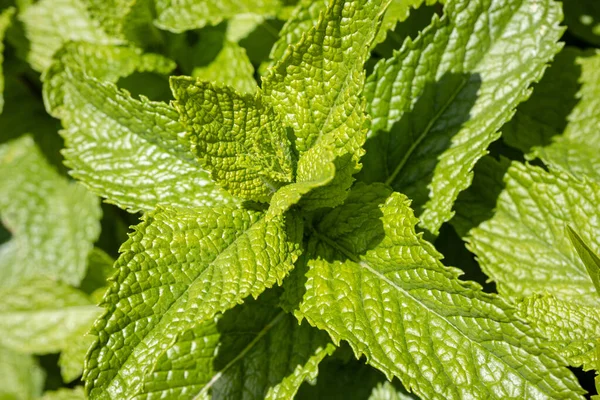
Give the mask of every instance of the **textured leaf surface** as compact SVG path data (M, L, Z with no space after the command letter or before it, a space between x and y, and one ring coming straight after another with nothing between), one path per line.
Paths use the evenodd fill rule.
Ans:
M10 400L31 400L38 399L42 392L44 385L45 374L43 370L32 356L14 352L6 348L0 347L0 398Z
M61 108L64 102L65 91L68 90L68 81L73 78L67 72L68 68L81 70L86 74L102 81L116 83L120 78L128 76L135 72L154 72L160 74L169 74L176 66L174 62L160 55L151 53L143 53L140 49L132 47L109 45L100 45L81 42L71 42L62 47L56 54L51 65L42 76L44 83L43 90L44 102L49 113L57 118L61 118Z
M242 14L249 13L263 15L275 15L281 6L279 0L222 0L217 2L210 0L155 0L156 5L157 17L155 23L159 28L177 32L201 28L207 25L215 25L238 14Z
M312 191L306 198L317 198L327 206L335 206L341 202L353 181L352 175L360 169L359 163L366 132L366 116L364 112L364 103L359 96L364 82L363 64L369 56L369 47L376 35L379 23L388 1L367 1L356 0L348 1L338 0L332 2L314 27L305 34L300 41L291 47L280 62L276 64L263 81L264 94L271 99L275 109L281 116L285 125L292 128L296 137L296 148L300 153L313 152L311 159L318 159L321 152L333 150L336 175L330 185ZM303 177L299 171L296 178L301 181L310 180Z
M267 202L276 190L293 179L292 155L287 134L278 117L270 106L264 103L260 95L241 95L228 86L214 86L210 83L197 81L192 78L179 77L171 79L171 85L176 100L174 104L180 115L180 119L188 132L185 138L191 142L193 151L212 173L213 179L232 194L245 199L263 202Z
M100 27L98 23L90 18L85 6L81 0L42 0L28 7L18 16L23 24L26 36L30 43L27 56L28 61L35 70L41 72L50 65L53 55L61 46L69 41L81 41L96 44L115 44L119 42L117 39L109 37Z
M108 202L133 211L154 209L157 205L190 206L220 204L233 201L230 195L214 183L196 160L186 144L179 139L184 133L184 127L179 123L177 112L165 103L152 102L144 98L136 101L127 93L110 84L103 84L92 78L77 72L68 72L69 79L65 85L65 103L62 121L65 128L61 133L65 140L64 154L73 176L82 181L95 192L106 198Z
M89 328L94 320L98 317L101 310L94 305L85 294L67 285L44 278L40 279L24 281L19 285L0 290L0 343L4 346L23 353L55 353L69 346L73 332L80 330L84 327Z
M146 398L155 397L184 399L194 397L199 398L210 393L212 398L233 399L277 399L292 398L303 380L316 377L319 362L335 349L326 334L311 327L306 323L299 325L295 317L278 309L270 294L265 293L257 300L247 300L241 305L227 312L220 317L182 333L176 342L166 349L156 363L154 371L148 376L145 386Z
M241 93L254 94L259 87L254 79L254 69L246 53L245 49L233 42L229 41L225 41L221 50L213 61L208 66L199 67L193 69L192 76L201 80L230 86Z
M0 286L7 286L28 278L42 275L77 285L84 276L86 268L86 258L99 234L100 228L99 221L101 214L98 199L85 190L81 185L68 181L48 165L31 138L27 136L0 146L0 215L4 226L12 235L10 240L0 245Z
M4 74L2 65L4 61L3 55L4 49L4 38L6 30L10 26L12 17L14 15L15 9L13 8L9 8L1 12L0 17L0 113L2 112L4 105L4 98L3 94L4 90Z
M343 339L349 342L357 356L365 354L369 364L392 376L397 376L409 390L422 397L433 399L492 398L579 398L577 384L573 376L555 359L539 350L539 335L514 315L514 309L497 296L481 292L479 285L457 280L459 271L442 265L439 260L441 256L432 246L415 233L415 218L404 195L393 193L383 185L356 187L343 205L330 212L317 226L307 248L306 292L299 307L298 316L307 318L310 323L328 332L336 343Z
M385 182L412 199L423 228L436 235L442 223L452 218L452 206L459 193L470 185L475 162L484 155L489 144L499 137L498 129L512 116L515 107L529 95L528 85L540 78L545 66L560 49L557 42L563 30L558 25L562 17L559 3L549 0L456 0L446 2L442 19L435 18L415 41L406 41L400 51L391 58L378 63L364 88L368 111L372 117L371 133L366 145L367 154L363 160L365 167L360 179L369 182Z
M590 248L576 231L569 226L568 225L566 231L570 240L586 268L589 275L590 276L595 287L598 295L600 295L600 257L593 251Z
M194 209L162 209L146 214L122 249L123 253L116 264L119 272L103 302L107 312L95 325L97 340L88 356L84 377L91 398L131 397L143 390L140 373L144 373L177 336L241 302L249 295L257 296L266 288L280 282L291 269L298 254L302 231L301 220L289 215L266 221L262 213L229 207L210 207Z
M572 48L566 48L558 56L548 75L537 86L531 99L520 107L514 119L503 129L507 143L524 151L529 159L539 158L552 169L568 172L579 178L588 177L600 183L600 117L597 111L600 107L600 55L593 52L585 52Z
M538 328L548 340L544 343L564 357L570 366L577 367L583 366L584 370L596 369L596 346L600 337L600 307L590 307L559 300L552 296L544 296L538 295L525 299L519 306L519 310L522 316Z
M476 255L483 270L497 285L499 293L514 298L521 298L537 293L547 292L554 295L557 299L591 306L600 305L593 283L583 263L565 233L565 226L569 223L596 252L600 248L598 218L600 195L600 186L588 181L579 181L565 174L551 174L537 167L513 162L503 177L503 188L495 186L490 180L476 180L476 184L469 189L471 201L483 193L500 193L495 205L495 213L469 232L467 239L469 249ZM470 201L457 203L456 210L467 219L474 216L471 210L478 208ZM492 171L483 173L489 176L495 175L494 169L503 170L497 163L487 162L485 168Z

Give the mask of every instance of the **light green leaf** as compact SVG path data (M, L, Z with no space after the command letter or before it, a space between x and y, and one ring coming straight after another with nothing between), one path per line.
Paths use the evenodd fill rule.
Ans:
M596 368L596 345L600 337L600 307L590 307L559 300L552 296L535 295L527 298L517 306L523 318L537 327L547 339L544 344L565 358L571 367L582 367L586 371Z
M0 347L0 398L8 400L33 400L38 399L42 392L44 385L45 373L32 356L14 352L6 348Z
M4 74L2 65L4 61L3 57L4 47L4 38L6 31L10 25L13 16L15 12L15 8L10 8L4 9L0 15L0 114L3 110L4 104Z
M88 266L87 273L78 288L89 295L95 303L99 303L108 287L108 279L115 271L113 267L115 260L100 248L94 247L88 255Z
M0 345L24 353L48 354L58 352L68 347L74 332L90 328L93 322L99 315L101 310L93 304L85 294L67 285L44 278L25 281L18 285L5 288L0 290Z
M565 16L565 23L571 33L593 45L600 46L600 4L594 0L580 0L576 1L565 1L563 4Z
M598 294L600 295L600 257L593 251L590 248L576 231L569 226L567 226L566 231L572 244L583 262L590 276Z
M43 96L47 111L57 118L61 118L65 92L68 88L68 81L73 77L68 74L68 68L80 70L84 73L101 81L116 83L120 78L128 76L135 72L154 72L165 75L171 72L176 66L174 62L157 54L143 53L141 49L133 47L93 44L82 42L71 42L66 44L56 53L50 66L42 75L43 85Z
M118 38L125 41L129 41L144 46L159 46L162 41L161 34L152 23L154 16L154 0L83 0L87 7L93 19L98 21L103 29L112 37Z
M496 283L499 293L511 298L522 298L537 293L548 292L560 300L591 306L600 306L600 299L582 261L565 233L565 226L569 224L578 231L594 252L600 250L600 224L598 205L600 201L600 187L591 181L579 181L566 174L546 172L540 168L513 162L503 177L503 187L494 187L492 181L476 180L478 185L468 189L472 201L481 193L499 193L499 197L493 206L496 211L467 233L468 247L477 257L482 270ZM457 212L467 220L480 214L471 202L456 203ZM504 169L497 164L486 162L485 169ZM484 174L490 176L498 176L492 171Z
M342 202L353 180L352 175L360 169L359 159L363 153L362 146L365 139L367 118L364 112L364 102L360 96L364 81L363 65L370 55L369 48L377 32L381 18L389 1L337 0L331 2L326 12L322 14L316 26L312 27L297 43L289 48L282 60L277 63L264 78L262 88L287 127L292 128L296 137L296 148L301 156L308 151L314 152L311 159L317 159L322 152L333 150L336 176L328 186L313 190L305 198L315 200L325 206L335 206ZM309 177L304 177L299 169L297 176L297 181L310 181Z
M92 190L118 206L133 211L154 209L157 205L190 206L221 204L234 201L228 193L216 186L197 161L189 149L189 145L180 140L185 131L179 121L177 112L167 104L146 99L135 100L126 92L119 90L112 84L103 84L94 79L76 71L67 70L67 79L64 87L65 99L62 118L64 129L61 133L65 140L66 148L63 153L74 177L82 181Z
M503 130L505 139L507 143L524 151L528 159L539 158L552 169L567 172L579 178L589 177L600 183L600 117L597 112L600 107L600 55L596 52L585 52L572 48L566 48L558 56L548 75L537 86L531 99L519 108L515 117Z
M82 386L77 386L71 389L67 389L63 388L56 391L51 391L45 392L41 399L42 400L85 400L86 398L84 391Z
M98 337L88 356L84 378L91 398L131 397L143 390L141 373L155 362L158 356L180 335L206 321L210 321L219 313L231 308L250 295L256 297L267 288L282 280L292 268L300 250L299 245L302 238L302 220L291 214L267 221L262 213L233 207L208 207L193 209L160 209L146 214L122 249L123 253L115 265L120 270L104 300L106 314L96 322L94 330Z
M228 86L214 86L207 82L196 81L188 77L176 77L171 79L171 86L176 100L174 104L180 115L180 120L187 130L185 140L189 140L196 155L211 172L214 180L233 195L246 199L267 203L278 188L293 180L293 163L290 145L285 129L270 105L264 102L260 95L240 95Z
M62 47L62 45L70 41L81 41L99 45L118 44L119 40L108 36L100 27L98 23L90 18L85 6L81 0L42 0L28 7L18 17L23 24L26 36L30 43L26 59L36 71L43 72L50 64L54 53Z
M41 275L62 280L76 286L86 274L86 258L100 232L99 220L101 215L98 199L85 190L81 185L69 181L57 173L45 160L30 137L27 136L0 146L0 214L4 227L13 235L9 241L0 245L0 287L15 284L24 279Z
M530 94L529 85L540 79L546 65L561 48L557 42L564 29L559 26L562 16L560 4L550 0L455 0L446 2L442 19L436 17L414 42L408 40L392 58L380 61L367 81L364 92L372 119L371 130L363 160L365 167L358 179L368 182L384 182L411 198L422 227L436 235L442 223L451 219L453 204L459 193L471 184L473 166L486 152L486 147L500 136L498 129L514 114L514 108Z
M241 93L253 94L258 90L258 86L253 76L254 69L244 49L235 43L228 41L224 41L221 50L213 61L208 65L194 68L192 75L196 79L229 86Z
M483 293L479 285L458 280L459 270L443 266L440 261L441 255L415 232L416 219L405 196L391 191L382 185L357 185L343 205L333 210L316 225L306 250L308 267L306 289L297 316L306 318L313 325L328 332L336 343L347 340L358 358L364 354L369 364L384 372L388 377L397 376L407 389L422 397L430 399L580 398L577 380L551 353L541 353L539 349L540 335L515 315L515 310L496 295Z
M94 342L96 338L88 333L91 327L91 321L89 325L81 326L81 329L74 331L69 339L69 346L65 347L60 354L58 362L61 372L61 377L65 383L69 383L80 377L82 375L84 368L84 362L88 351Z
M201 28L207 25L215 25L238 14L244 14L248 13L269 16L275 15L281 6L279 0L222 0L217 2L210 0L155 0L157 16L154 24L160 28L178 33L183 31Z
M368 400L415 400L415 397L408 394L402 392L397 389L389 382L385 382L383 383L379 383L370 396Z
M211 394L212 398L233 399L292 399L302 381L316 377L319 362L335 349L325 333L311 327L306 323L299 325L294 317L279 310L269 293L265 293L256 301L250 299L215 319L182 333L172 345L166 349L156 363L153 373L147 376L144 394L166 398L202 398Z

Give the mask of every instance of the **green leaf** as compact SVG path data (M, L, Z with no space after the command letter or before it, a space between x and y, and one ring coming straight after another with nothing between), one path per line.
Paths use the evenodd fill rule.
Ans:
M596 346L600 336L600 307L590 307L559 300L552 296L546 295L536 295L525 299L518 307L521 316L539 329L547 339L544 344L565 358L570 366L575 367L583 366L584 371L596 368Z
M125 41L129 41L144 46L157 46L161 44L162 40L161 34L158 30L152 23L154 16L154 0L83 0L87 7L93 19L98 20L101 26L111 37L115 37Z
M37 363L35 359L31 356L14 352L6 348L0 347L0 398L10 400L31 400L38 399L42 392L44 385L45 374L43 370Z
M333 210L316 225L306 250L308 269L305 286L306 290L296 315L305 318L313 325L328 332L336 343L347 340L358 358L364 354L369 364L384 372L388 377L397 376L407 389L424 398L449 399L476 398L580 398L577 380L550 352L544 354L539 350L540 335L517 317L514 309L497 296L482 292L479 284L457 280L459 270L443 266L440 261L441 255L415 232L416 219L405 196L391 191L382 185L357 185L343 205Z
M240 93L254 94L259 87L254 79L254 69L244 49L234 42L224 41L221 50L213 61L208 65L194 68L192 75L196 79L229 86L235 89Z
M373 46L386 40L389 30L393 30L397 24L406 20L409 16L411 9L415 9L420 7L423 5L431 5L436 4L439 0L392 0L383 18L380 29L377 36L374 41Z
M522 298L537 293L548 292L560 300L591 306L600 306L600 299L582 261L565 233L565 225L570 224L596 252L600 247L600 239L597 234L600 230L597 205L600 201L600 187L591 181L579 181L566 174L546 172L540 168L512 161L503 178L503 187L494 187L493 182L481 180L478 185L469 189L471 201L484 192L500 193L494 205L495 211L491 216L469 231L466 239L469 248L477 257L482 270L497 284L498 292L510 298ZM480 214L470 201L456 204L457 212L467 220ZM500 168L496 163L486 163L485 169ZM484 173L489 176L497 176L497 172L492 171Z
M600 183L600 117L597 112L600 106L600 55L595 52L585 52L567 47L557 58L548 75L537 86L531 99L520 107L514 119L503 129L507 143L524 151L528 159L539 158L552 169L567 172L581 179L588 177Z
M369 47L377 32L380 20L389 1L337 0L331 2L326 12L322 14L316 26L312 27L297 43L289 48L282 60L273 67L264 79L262 87L266 96L270 98L277 113L282 117L284 125L293 129L296 139L295 145L301 156L312 151L311 160L318 159L321 152L333 150L336 175L332 182L327 186L313 190L306 198L315 200L331 207L341 203L353 181L352 175L360 170L359 159L363 153L362 146L365 139L367 118L364 112L364 102L360 96L364 81L363 66L370 54ZM296 179L300 181L310 181L308 177L302 176L299 170Z
M413 400L416 398L408 394L402 392L397 389L389 382L385 382L383 383L379 383L370 396L368 400Z
M58 390L45 392L41 399L42 400L86 400L85 393L82 386L76 386L75 388L69 389L62 388Z
M88 356L84 378L91 398L131 397L143 390L141 375L178 336L239 303L249 295L256 297L265 289L282 280L292 268L300 251L299 244L302 237L302 221L291 213L267 221L261 212L222 206L191 209L161 209L145 214L142 223L136 227L129 240L122 247L123 253L115 265L120 270L104 300L106 314L96 322L94 330L98 338Z
M366 146L365 167L359 178L366 182L384 182L410 197L421 220L420 226L436 235L442 223L451 219L453 204L459 193L471 184L473 166L486 152L486 148L501 135L497 130L511 118L517 105L530 95L529 85L540 79L546 65L561 48L557 42L563 31L558 25L562 17L560 5L552 0L455 0L446 2L442 19L436 17L414 42L409 39L391 59L379 61L364 87L368 111L372 118L371 130Z
M575 248L579 256L583 262L590 276L598 294L600 295L600 257L593 251L589 247L577 232L567 224L566 231L572 244Z
M189 30L201 28L207 25L215 25L224 20L234 17L235 15L248 13L269 16L275 15L281 6L279 0L222 0L217 2L210 0L155 0L156 5L157 17L155 21L155 25L162 29L177 33Z
M87 334L91 326L91 321L90 324L81 326L81 328L73 332L69 338L69 346L63 349L59 357L58 364L60 368L62 378L65 383L69 383L80 377L82 375L84 368L84 362L88 351L96 339L93 335Z
M3 224L13 236L9 241L0 245L0 287L15 284L24 279L41 275L60 280L77 286L85 274L87 255L92 247L92 243L99 237L101 211L97 198L85 190L81 185L68 181L49 166L30 137L27 136L0 146L0 213Z
M0 327L0 344L19 352L41 354L54 353L66 348L70 345L70 339L74 332L82 329L89 329L92 323L99 315L101 310L92 304L88 297L83 293L67 285L43 278L25 281L18 285L0 290L0 319L3 323Z
M241 198L267 203L275 191L293 179L293 161L287 133L270 105L264 102L260 94L255 96L238 94L232 88L225 86L214 86L207 82L197 81L188 77L177 77L170 80L175 99L174 105L180 115L180 119L188 132L185 139L190 141L194 152L212 174L213 179L230 193Z
M300 325L291 314L285 314L277 306L266 292L257 300L248 300L217 318L182 333L173 344L166 349L157 361L153 371L146 379L144 394L155 396L181 399L192 398L202 398L210 393L213 398L281 399L292 398L303 380L316 378L319 362L335 349L325 333L312 328L306 323ZM244 327L240 333L240 326Z
M74 177L82 181L92 190L118 206L132 211L153 209L158 205L167 205L188 207L193 206L221 204L234 201L228 193L216 186L191 153L189 146L180 140L185 131L175 110L165 103L153 102L145 98L136 101L126 92L119 90L112 84L104 84L79 72L68 70L64 88L66 96L62 114L62 121L65 128L61 133L65 140L66 148L63 153Z
M65 93L69 88L68 83L72 77L68 72L69 68L80 70L84 73L101 81L116 83L120 78L128 76L135 72L155 72L161 74L169 74L176 66L174 62L158 54L144 53L139 48L121 46L92 44L83 42L70 42L61 48L55 55L52 63L42 76L44 84L42 92L48 113L61 119Z
M30 45L25 56L27 60L35 70L42 72L50 65L54 53L60 49L62 45L70 41L81 41L99 45L118 44L119 40L108 36L100 27L98 23L90 18L85 6L81 0L42 0L28 7L19 15L19 19L23 24L26 36L29 41Z
M600 46L600 4L593 0L579 0L577 1L567 1L563 3L565 18L565 22L568 27L568 30L576 36L584 40L593 45Z
M109 276L112 276L115 271L113 267L115 260L101 249L96 247L94 247L88 255L88 269L86 274L79 287L82 291L89 295L97 304L102 299L107 288Z
M4 9L0 15L0 114L3 110L4 104L4 98L3 94L4 90L4 74L2 65L4 61L3 53L4 51L4 38L6 31L10 25L13 16L15 12L15 8L10 8Z

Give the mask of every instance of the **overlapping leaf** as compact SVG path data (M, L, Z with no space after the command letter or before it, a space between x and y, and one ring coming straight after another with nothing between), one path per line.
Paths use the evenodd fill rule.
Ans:
M227 85L222 87L184 77L171 79L172 89L176 99L174 104L180 115L181 121L188 131L184 140L189 140L195 153L211 172L214 180L232 194L242 198L266 203L279 187L291 182L293 178L293 163L290 145L287 134L278 116L269 104L265 104L260 95L240 95Z
M296 139L296 148L300 154L299 164L303 162L302 158L307 156L310 160L321 159L330 151L334 158L323 162L334 162L337 174L328 186L315 189L304 198L313 199L320 207L340 205L353 181L352 175L360 169L359 163L366 132L366 117L364 113L364 103L360 97L364 81L363 64L369 56L369 47L377 32L380 20L389 1L340 1L333 1L321 16L316 26L312 27L296 44L291 46L281 61L277 63L263 81L263 90L286 125L293 129ZM303 175L299 166L297 181L307 181L312 179Z
M176 341L166 349L157 361L152 373L148 375L144 387L146 395L181 399L202 397L210 394L214 398L280 399L293 397L302 381L316 378L318 363L335 349L324 332L312 328L306 323L299 325L294 317L278 309L271 293L266 293L257 300L249 300L212 321L207 322L181 334ZM244 331L240 333L240 326L244 326Z
M7 347L23 353L33 353L42 354L58 352L70 346L73 333L83 330L88 330L92 323L99 315L101 310L93 304L85 294L67 285L44 278L25 281L18 285L0 290L0 344Z
M39 398L44 386L45 373L32 356L15 352L6 348L0 347L0 398L14 400L34 400Z
M568 172L579 178L588 177L600 183L600 117L597 112L600 107L600 55L593 52L585 52L572 48L566 48L557 57L547 76L537 86L531 99L519 108L515 117L504 129L505 139L507 143L524 151L529 159L539 158L552 169Z
M190 206L221 204L233 201L230 195L222 189L217 187L193 156L187 145L179 140L185 130L178 120L178 113L165 103L153 102L146 99L135 100L127 93L110 84L103 84L86 75L68 70L68 79L64 85L65 101L62 121L65 128L61 133L65 140L66 147L64 154L73 175L110 202L131 210L149 210L159 205Z
M291 269L299 251L299 242L302 237L302 221L290 213L267 221L262 213L233 207L209 207L192 209L162 209L146 214L122 249L123 253L115 265L120 270L105 298L106 314L94 325L98 338L88 356L88 362L84 376L91 398L130 397L143 391L143 383L140 378L175 339L185 332L213 319L215 315L234 306L250 295L257 296L265 289L281 281Z
M529 85L540 78L545 66L561 48L557 42L563 30L558 25L562 17L560 5L552 0L456 0L446 2L443 17L432 22L415 41L407 41L391 59L380 61L364 87L372 122L361 179L368 182L384 182L410 197L420 217L422 227L436 235L442 223L452 218L452 206L458 194L469 186L476 161L485 154L487 146L499 137L498 129L512 116L515 107L529 95Z
M469 249L476 255L483 271L496 282L498 290L501 294L514 298L521 298L537 293L549 292L558 299L583 305L600 306L600 298L595 295L595 287L583 263L565 233L565 225L572 225L596 253L600 249L598 207L600 200L600 186L590 181L579 181L564 173L548 173L540 168L515 162L504 166L488 158L476 172L492 179L477 179L457 204L456 209L462 220L474 222L475 227L469 231L467 239ZM499 194L497 200L486 206L480 199L486 194ZM486 215L481 210L495 208L495 213ZM498 182L498 177L503 175L502 180Z
M0 146L0 214L3 224L12 236L9 241L0 245L0 286L7 286L35 276L45 276L77 285L84 276L86 268L86 258L99 234L99 221L101 214L98 199L85 190L81 185L69 181L57 173L44 159L31 138L27 136Z
M344 205L333 210L316 225L307 249L306 293L302 297L297 314L319 328L327 330L336 343L346 339L357 355L365 354L369 364L392 376L397 376L407 388L422 397L434 399L493 398L579 398L578 384L567 369L560 367L562 361L540 351L539 344L542 339L537 332L516 316L514 309L497 296L483 293L478 285L457 280L458 270L443 266L435 249L414 232L417 220L413 215L406 197L392 192L383 185L365 186L356 185Z

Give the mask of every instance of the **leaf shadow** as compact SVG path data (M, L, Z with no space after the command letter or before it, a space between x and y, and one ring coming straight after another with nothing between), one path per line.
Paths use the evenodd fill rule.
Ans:
M480 74L457 73L447 72L438 80L425 83L419 96L414 103L387 132L382 130L371 133L365 144L366 153L362 160L363 168L357 179L366 182L386 182L396 191L406 194L412 201L412 205L416 215L420 215L429 197L431 183L441 155L451 148L456 135L471 118L471 112L479 96L478 93L482 83Z

